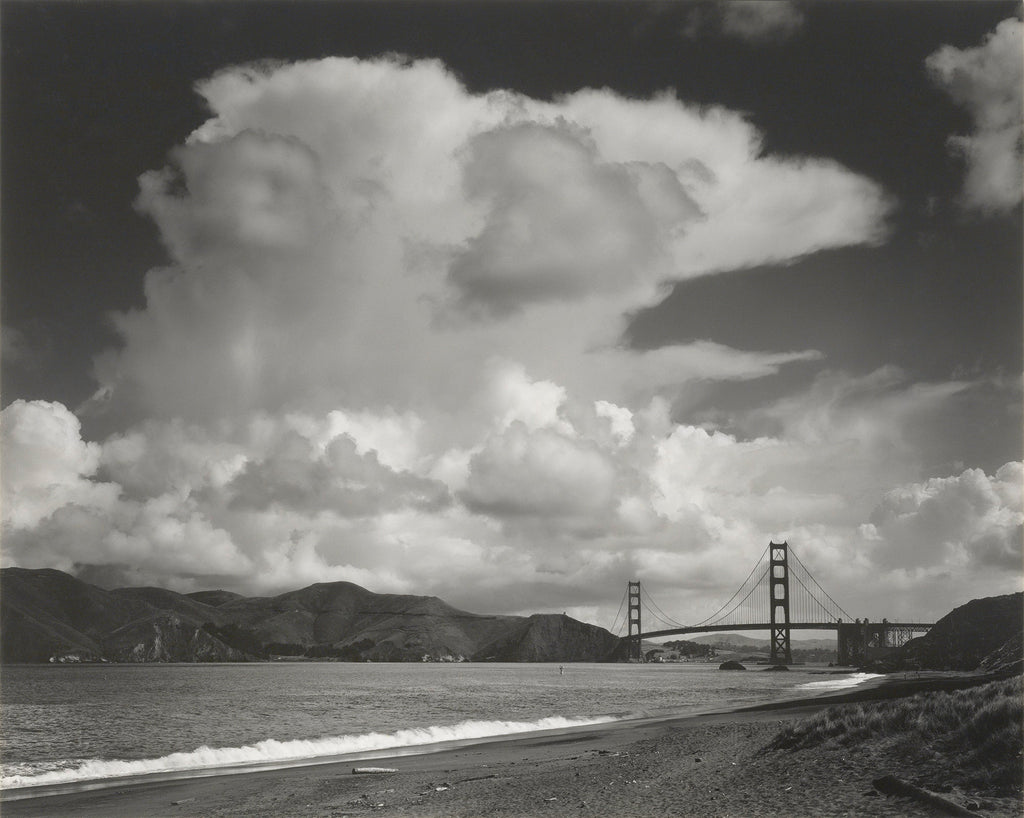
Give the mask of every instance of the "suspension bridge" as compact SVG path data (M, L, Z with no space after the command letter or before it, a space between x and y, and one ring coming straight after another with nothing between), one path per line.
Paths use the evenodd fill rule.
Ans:
M792 663L791 630L836 630L838 665L855 665L882 656L932 627L931 623L877 622L851 617L822 587L786 542L780 543L770 542L739 589L715 613L698 623L687 625L674 620L661 610L637 580L630 580L615 622L626 605L627 613L624 623L627 627L627 656L630 661L643 661L642 640L668 636L741 630L770 630L770 665L787 665ZM653 619L657 627L645 630L644 625Z

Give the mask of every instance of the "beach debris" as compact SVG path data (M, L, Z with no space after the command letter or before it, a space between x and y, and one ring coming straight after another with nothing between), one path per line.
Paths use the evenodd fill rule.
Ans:
M195 798L186 798L177 801L173 801L171 805L175 806L191 802L195 800Z
M557 797L550 797L544 799L545 802L549 802L558 801Z
M977 816L977 813L941 796L918 787L891 775L886 775L872 781L874 788L887 795L911 798L953 816Z
M441 792L446 791L451 788L447 785L442 785L434 787L434 791L437 792Z
M374 767L354 767L352 770L352 774L377 774L398 773L398 768Z

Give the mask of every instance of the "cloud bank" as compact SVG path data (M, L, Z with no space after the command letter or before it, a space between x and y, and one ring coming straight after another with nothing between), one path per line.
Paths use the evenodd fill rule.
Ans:
M964 49L946 45L928 57L926 67L934 82L972 116L974 133L950 137L949 150L963 157L966 169L962 198L965 207L986 212L1008 211L1018 205L1024 192L1024 165L1022 139L1024 92L1024 61L1021 56L1024 39L1024 23L1014 17L1001 22L980 46Z
M873 578L880 566L912 563L937 485L924 482L907 431L971 384L912 385L891 369L862 377L827 372L806 392L738 418L735 433L677 422L672 402L696 385L759 378L822 358L816 350L741 351L707 341L638 351L621 341L630 313L659 301L672 281L801 257L822 249L880 241L891 203L878 185L825 158L766 156L758 132L736 112L689 106L667 93L645 101L591 89L543 102L505 91L471 95L441 63L386 58L230 68L197 85L212 114L161 168L142 175L137 207L158 225L170 262L146 275L144 308L111 316L121 341L96 360L97 394L79 413L104 434L83 440L79 418L57 403L16 401L3 412L5 564L68 569L106 582L269 592L319 581L348 579L378 591L434 593L466 609L500 612L565 610L608 626L624 580L641 575L680 618L702 616L773 537L789 537L807 565L824 577ZM1020 476L1011 463L993 476L964 471L950 492L986 482L997 487L972 502L973 516L925 568L941 578L966 549L978 559L954 589L990 588L1020 513L1005 488ZM891 588L881 579L865 606L889 600Z

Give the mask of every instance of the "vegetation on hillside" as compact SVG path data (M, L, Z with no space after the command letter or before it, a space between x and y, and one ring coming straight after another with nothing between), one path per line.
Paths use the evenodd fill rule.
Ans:
M930 692L895 700L836 706L786 728L768 746L765 750L794 750L833 746L892 751L904 760L907 767L924 766L929 781L997 794L1014 795L1020 793L1022 786L1022 754L1024 750L1024 704L1021 675L954 692Z

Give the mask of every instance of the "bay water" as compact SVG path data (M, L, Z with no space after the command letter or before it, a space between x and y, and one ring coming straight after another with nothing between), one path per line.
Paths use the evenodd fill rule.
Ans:
M395 747L427 751L441 742L464 742L531 731L729 708L777 699L793 698L862 682L865 674L824 675L821 669L794 667L789 672L719 671L715 664L417 664L283 662L242 664L101 665L6 666L0 676L0 786L5 792L43 784L82 783L106 778L170 772L180 775L203 774L219 768L294 764Z

